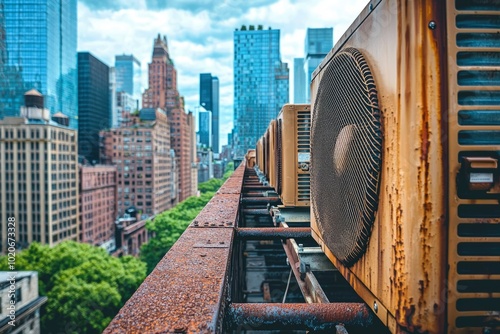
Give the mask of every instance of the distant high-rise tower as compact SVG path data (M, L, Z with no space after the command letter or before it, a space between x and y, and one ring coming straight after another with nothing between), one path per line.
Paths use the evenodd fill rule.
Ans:
M306 89L309 89L309 86L306 85L306 82L304 68L304 58L294 58L294 99L294 103L306 103Z
M199 109L201 109L198 115L199 115L199 138L200 144L207 148L212 147L212 138L211 134L212 129L211 124L212 118L212 114L209 110L205 110L201 108Z
M211 112L211 139L212 151L215 153L219 153L219 81L217 77L211 75L211 73L201 73L200 76L200 105L207 110Z
M139 106L142 93L141 80L141 65L139 61L132 55L115 55L115 67L116 89L117 92L121 92L123 91L131 95L133 98L137 100L137 105L134 109L139 109Z
M99 162L99 130L111 128L111 121L109 81L109 67L101 61L88 52L78 52L78 106L79 110L78 139L78 154L83 156L90 162Z
M0 5L0 31L4 31L0 35L1 57L4 64L0 86L0 118L7 116L17 116L22 105L24 92L34 88L41 92L45 97L45 106L52 115L60 111L64 112L69 118L69 126L74 129L78 128L77 83L77 60L76 56L77 36L77 0L1 0Z
M262 30L260 25L257 30L251 25L248 30L244 25L240 30L234 31L234 101L235 147L235 156L243 156L249 148L253 148L259 138L265 131L271 119L275 118L283 105L289 101L289 71L287 63L281 63L280 52L280 31L275 29Z
M312 78L312 74L317 67L332 48L333 46L333 28L308 28L306 33L305 44L304 72L305 76L305 102L310 104L310 83Z
M175 156L179 172L179 186L178 190L179 194L178 200L181 201L192 195L192 183L191 170L192 162L191 160L193 144L191 144L194 121L190 121L189 117L184 108L184 99L180 95L177 88L177 73L172 60L169 55L167 39L158 35L154 42L152 61L149 65L149 88L144 92L142 104L144 108L159 108L166 110L170 125L170 143L175 152Z

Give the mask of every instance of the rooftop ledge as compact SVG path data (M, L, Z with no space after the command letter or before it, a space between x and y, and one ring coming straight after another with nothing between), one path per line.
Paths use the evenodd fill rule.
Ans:
M123 307L103 333L184 333L221 332L224 311L229 284L230 266L235 228L238 219L239 205L245 167L242 163L195 219Z

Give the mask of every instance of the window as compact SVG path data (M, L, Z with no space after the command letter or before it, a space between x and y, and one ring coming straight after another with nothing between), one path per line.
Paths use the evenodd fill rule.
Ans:
M22 292L21 288L17 288L15 293L15 297L16 303L18 303L22 301Z

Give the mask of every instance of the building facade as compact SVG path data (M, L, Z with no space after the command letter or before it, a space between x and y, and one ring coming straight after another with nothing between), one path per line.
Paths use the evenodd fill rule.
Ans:
M308 28L306 33L305 44L304 71L305 79L304 89L305 87L305 102L310 104L310 86L312 75L314 71L333 47L333 28Z
M200 144L202 147L211 148L212 146L212 129L211 124L212 118L212 114L210 111L206 110L201 110L198 114L199 122L199 140Z
M243 157L248 148L254 148L258 139L265 131L269 124L270 120L276 118L283 104L289 102L289 72L287 64L281 62L280 53L280 31L276 29L261 30L262 28L255 30L250 26L248 30L245 26L234 32L234 113L235 135L233 139L235 144L235 155Z
M95 166L79 166L80 178L79 177L80 214L80 218L79 241L97 246L100 246L107 243L114 242L114 223L117 217L116 211L117 201L117 167L110 165L99 165Z
M306 103L306 91L309 87L306 83L304 67L304 58L294 58L294 88L293 92L294 99L293 103Z
M77 0L2 0L0 5L0 49L2 60L0 64L4 75L0 81L0 118L7 116L18 116L20 108L23 104L23 93L29 90L36 89L45 96L45 105L52 115L60 111L65 113L69 118L69 126L74 129L78 129L77 80L77 60L76 56L77 38Z
M170 138L171 146L175 152L177 166L179 171L178 180L179 184L178 191L178 201L181 201L192 195L192 175L191 171L193 160L190 158L194 155L191 151L193 146L191 142L194 122L189 123L189 117L184 108L184 100L180 95L177 88L177 73L169 53L168 48L167 39L158 35L154 42L152 61L149 65L149 78L148 76L149 88L143 93L143 108L161 108L167 112L170 124Z
M36 90L26 93L26 106L21 107L21 117L7 117L0 121L0 209L1 229L0 252L7 250L7 226L9 217L15 217L16 223L18 249L27 247L34 241L51 246L66 240L78 241L78 200L77 131L49 120L49 110L43 108L43 98ZM35 102L27 101L33 98Z
M101 132L102 156L106 164L112 164L117 166L117 215L122 216L129 208L133 207L145 217L158 214L172 207L171 183L173 178L171 174L170 127L166 113L161 109L141 109L137 115L132 115L129 126Z
M135 105L133 111L140 109L140 101L142 94L142 89L141 82L142 78L141 69L141 63L132 55L115 55L115 67L116 89L117 92L124 92L129 94L135 101Z
M117 123L112 127L119 127L124 126L124 119L126 119L126 115L130 114L136 111L137 105L137 100L133 96L126 92L122 91L116 92L115 99L116 103Z
M99 131L105 129L112 127L112 116L110 108L109 67L101 61L88 52L78 52L78 117L79 121L78 128L78 154L85 157L91 163L99 163Z
M40 323L40 307L47 301L47 297L40 297L38 287L38 273L34 271L24 271L15 273L4 271L0 273L0 333L19 334L41 334ZM10 303L11 297L14 293L16 301L14 314L15 318L14 322L15 326L8 324L12 320L11 316L12 306ZM15 284L12 285L11 275L15 274Z
M116 246L112 256L117 256L130 255L138 257L140 254L140 247L149 240L148 232L146 229L146 223L148 219L139 219L133 214L125 214L124 217L117 219L115 229ZM152 220L154 220L153 216Z
M200 104L206 110L211 112L211 124L210 122L211 130L210 129L211 136L211 146L214 153L219 153L219 81L217 77L211 75L211 73L201 73L200 76Z

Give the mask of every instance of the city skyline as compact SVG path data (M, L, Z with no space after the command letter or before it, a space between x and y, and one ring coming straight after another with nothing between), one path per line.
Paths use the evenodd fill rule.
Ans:
M89 51L108 65L113 65L115 55L126 54L133 54L141 63L142 74L147 73L147 65L150 59L151 41L159 33L167 36L171 55L178 71L178 82L180 94L185 97L186 109L194 112L199 103L199 74L209 72L218 77L220 84L220 126L219 137L220 145L227 145L227 135L233 126L233 31L244 25L262 25L266 28L279 29L281 34L281 59L292 67L294 58L303 56L305 34L307 28L334 27L334 42L338 40L354 19L369 1L363 0L353 1L348 8L339 1L319 1L312 5L306 1L259 1L249 4L242 1L230 2L208 2L203 5L179 1L160 3L156 1L139 1L123 0L118 2L106 1L79 0L78 5L78 51ZM290 70L290 90L293 94L293 71ZM147 87L147 76L143 75L143 88Z

